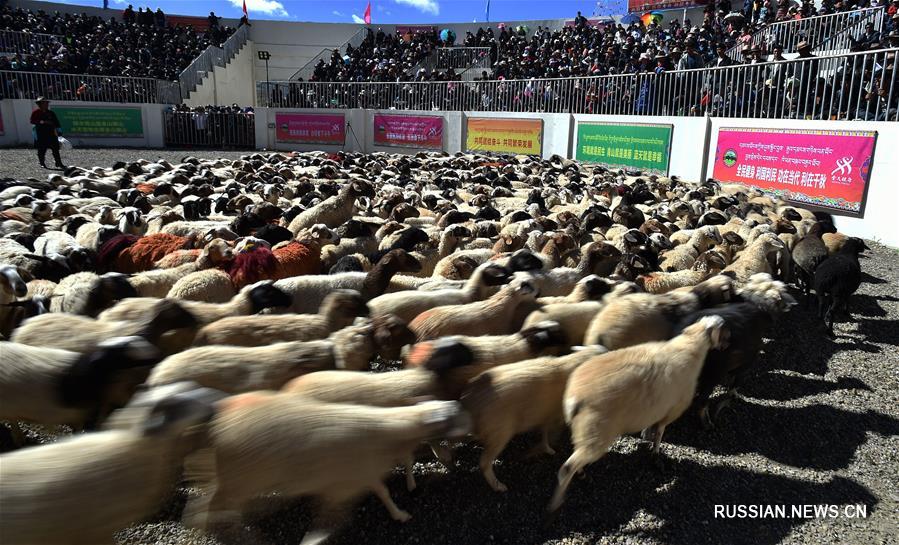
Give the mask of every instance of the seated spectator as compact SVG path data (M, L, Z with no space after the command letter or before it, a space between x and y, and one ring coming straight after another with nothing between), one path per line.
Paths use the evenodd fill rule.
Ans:
M45 12L6 7L0 8L0 30L19 30L58 35L59 40L33 44L28 51L19 51L13 58L2 61L3 69L36 72L143 77L173 81L204 50L211 45L221 46L234 30L218 26L203 33L194 32L190 28L165 26L165 14L159 9L155 14L149 9L139 8L136 14L131 5L123 12L121 21L82 14L49 14ZM77 86L69 90L75 93Z

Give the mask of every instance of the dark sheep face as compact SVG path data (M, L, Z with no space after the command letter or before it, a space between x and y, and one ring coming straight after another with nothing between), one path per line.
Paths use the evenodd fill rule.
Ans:
M592 276L584 281L586 293L592 299L598 299L611 291L611 285L607 282L598 277Z
M529 251L527 250L521 250L517 252L510 258L509 265L512 270L517 272L522 271L540 270L543 266L543 262Z
M140 337L121 337L111 339L101 344L94 352L84 355L71 366L59 379L56 386L61 403L65 406L87 410L89 415L86 427L93 430L107 415L99 413L103 409L112 409L124 405L149 373L153 366L161 360L161 355L157 349Z
M174 301L165 299L157 307L157 313L153 321L165 326L166 330L194 327L197 325L197 320L190 312Z
M506 267L495 264L488 264L483 270L481 274L485 285L490 286L504 285L510 281L513 275L513 271Z
M552 347L562 346L568 343L567 336L561 326L557 322L549 321L539 323L532 327L521 330L520 334L526 341L531 349L539 352Z
M252 313L257 313L264 309L271 308L287 307L291 305L293 301L291 296L273 285L271 282L266 282L252 288L249 293L249 297L252 305Z
M457 340L445 339L430 342L430 352L427 356L422 366L426 369L439 374L443 373L455 368L468 365L474 362L474 354L472 350Z

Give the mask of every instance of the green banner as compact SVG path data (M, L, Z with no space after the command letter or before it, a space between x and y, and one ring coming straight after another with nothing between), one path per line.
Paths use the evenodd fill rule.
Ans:
M616 167L630 167L667 176L669 166L670 144L674 125L666 124L638 124L603 122L578 122L577 134L576 160L603 164Z
M96 107L67 107L60 106L52 108L60 122L63 136L86 137L102 137L139 138L143 137L142 117L140 108Z

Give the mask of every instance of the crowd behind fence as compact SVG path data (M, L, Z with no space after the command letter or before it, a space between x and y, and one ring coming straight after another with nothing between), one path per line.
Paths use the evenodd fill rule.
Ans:
M5 30L0 30L0 53L30 54L44 46L56 43L61 43L62 37L53 34L49 34L28 32Z
M833 54L850 52L853 39L863 32L866 24L871 23L878 32L885 28L884 23L885 10L880 7L842 12L819 16L771 23L753 34L749 43L740 43L728 50L728 56L739 61L744 60L743 47L757 47L768 52L774 44L778 44L786 51L795 51L799 43L803 41L809 42L815 50Z
M255 115L251 110L245 111L236 106L229 107L206 107L188 108L183 105L175 109L163 111L163 122L165 143L167 147L196 148L226 148L255 149Z
M35 99L41 95L52 100L103 102L155 103L172 104L181 103L181 95L178 83L148 78L101 76L78 74L62 74L14 71L0 71L0 98L19 99Z
M289 79L295 81L311 79L319 62L323 62L327 63L332 56L334 51L336 51L341 54L346 50L348 45L357 48L364 40L368 31L367 27L363 27L343 43L335 47L326 48L321 51L293 74Z
M515 80L377 83L305 82L261 82L257 84L258 104L262 106L301 108L359 108L413 110L485 111L604 114L611 115L656 115L849 120L896 121L899 107L899 80L896 68L898 48L861 53L739 65L727 67L576 78Z

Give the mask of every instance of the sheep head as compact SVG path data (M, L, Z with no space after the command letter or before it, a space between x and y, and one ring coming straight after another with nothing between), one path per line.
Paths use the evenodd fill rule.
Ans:
M728 302L733 299L735 291L734 284L732 278L726 275L718 274L708 279L693 287L691 291L696 297L701 308L705 308Z
M775 280L767 273L758 273L751 276L747 283L737 292L740 297L753 303L773 316L784 313L798 303L788 292L787 286L782 282Z
M242 291L242 295L245 292L251 304L250 314L255 314L265 309L272 308L287 307L291 306L293 302L291 296L275 286L272 280L265 280L247 287Z

